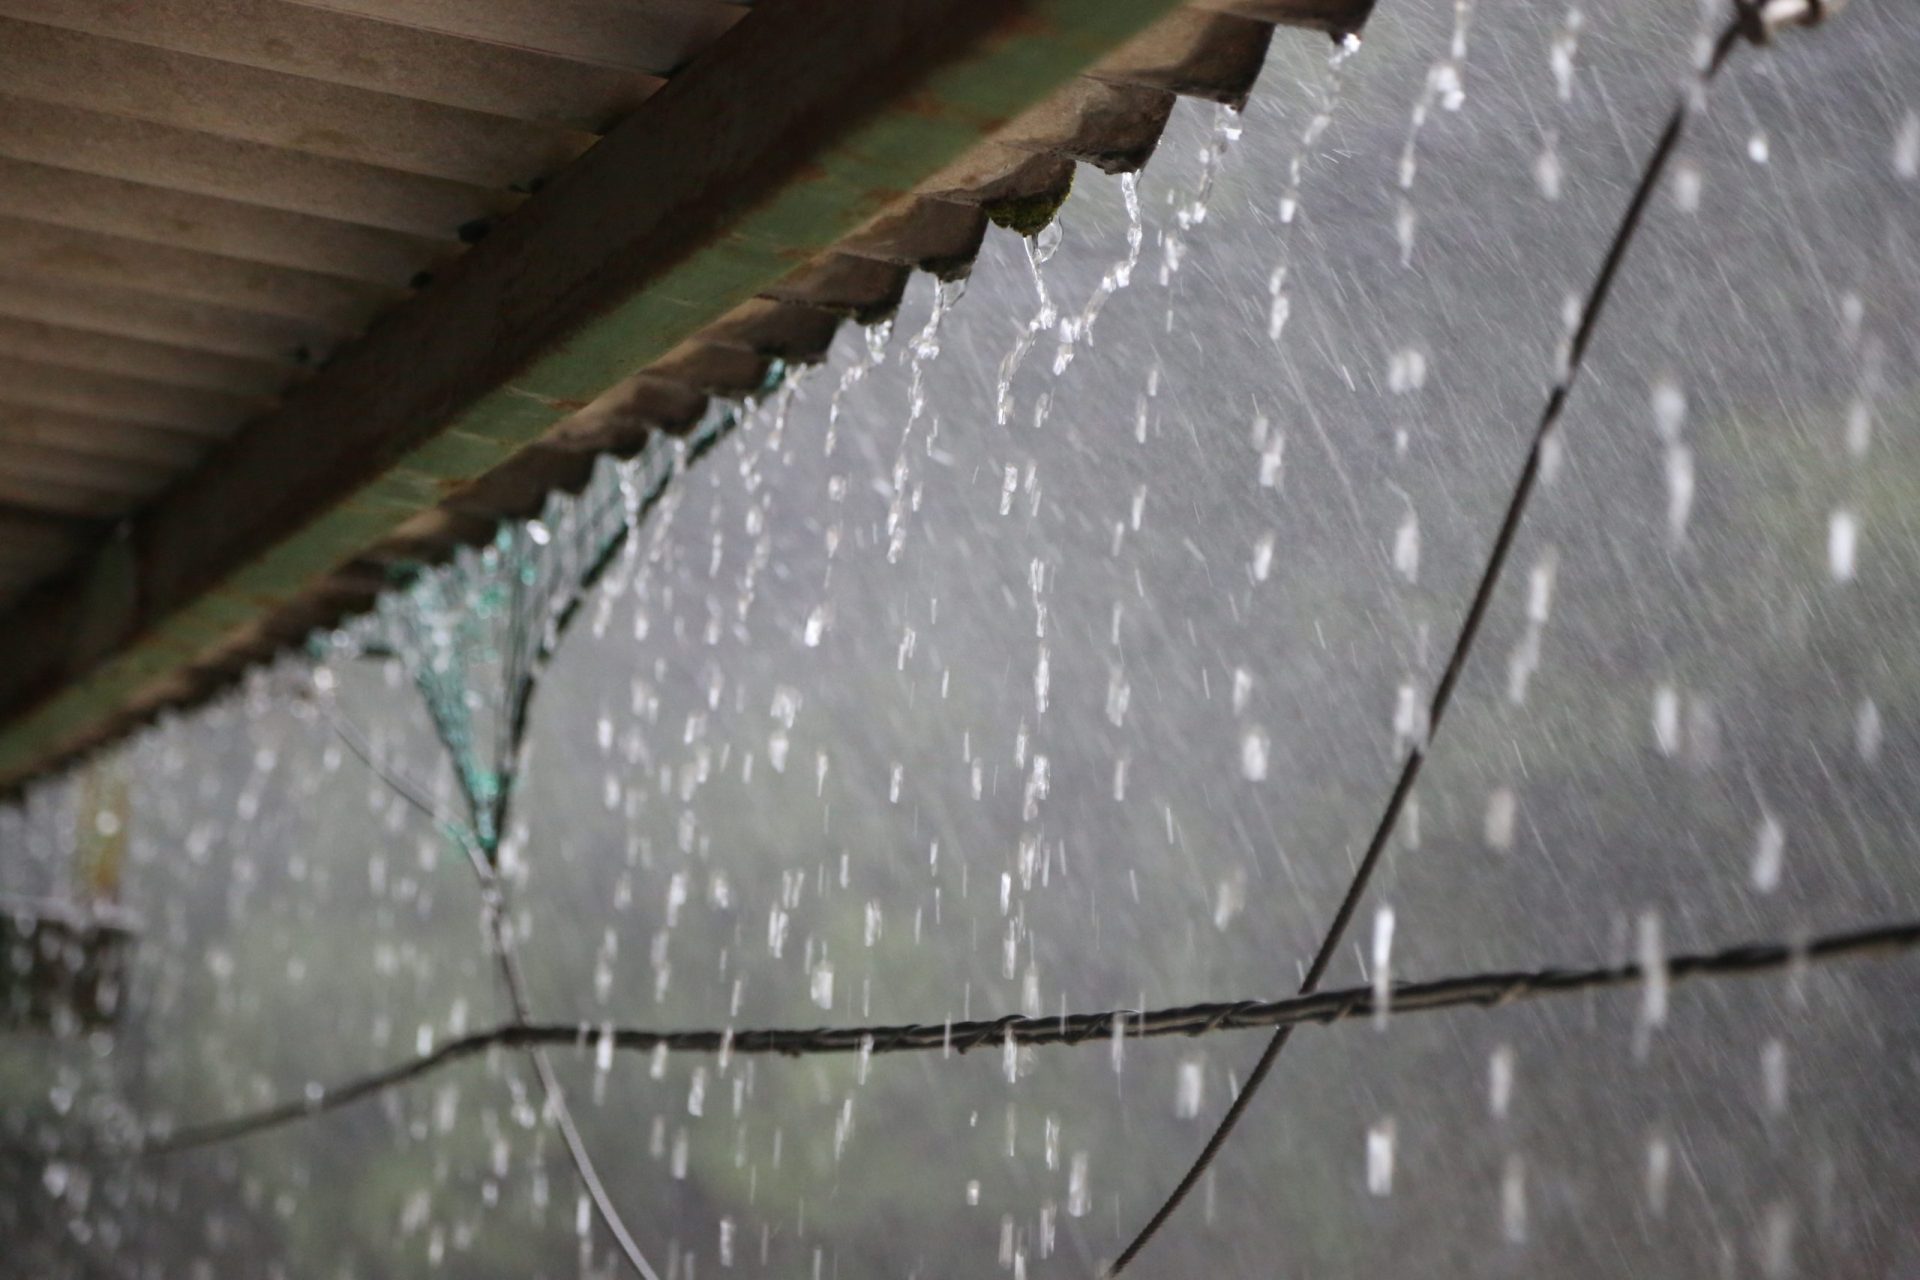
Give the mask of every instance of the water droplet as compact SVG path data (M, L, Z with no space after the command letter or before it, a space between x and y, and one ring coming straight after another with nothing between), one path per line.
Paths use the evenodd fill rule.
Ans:
M1190 1057L1182 1060L1179 1066L1176 1086L1175 1115L1181 1119L1191 1119L1198 1116L1203 1106L1205 1074L1204 1060L1196 1057Z
M1395 1161L1396 1127L1394 1119L1388 1116L1368 1128L1366 1139L1367 1188L1370 1194L1377 1197L1389 1196L1392 1191Z
M1420 699L1418 689L1410 682L1402 684L1397 691L1393 725L1396 752L1425 750L1428 731L1428 708Z
M1256 582L1265 582L1270 575L1275 547L1275 537L1271 532L1263 535L1255 542L1252 564L1252 572Z
M1647 1140L1644 1174L1644 1190L1649 1212L1656 1218L1664 1218L1666 1211L1672 1164L1672 1149L1664 1133L1654 1131Z
M1756 164L1767 164L1770 156L1770 145L1767 135L1762 131L1757 131L1749 137L1746 150L1749 159Z
M1657 751L1663 756L1670 758L1678 754L1681 747L1681 702L1678 690L1670 684L1660 684L1654 692L1652 720Z
M1554 37L1549 50L1549 61L1559 100L1566 103L1572 99L1575 77L1575 58L1583 16L1578 8L1569 9L1563 28Z
M1393 548L1393 562L1395 570L1409 583L1415 583L1418 577L1420 554L1420 529L1417 514L1410 510L1405 515L1396 533Z
M1756 891L1769 894L1779 886L1784 864L1785 833L1778 820L1770 813L1765 813L1757 831L1751 865L1751 883Z
M1265 488L1277 488L1283 479L1285 442L1284 433L1274 429L1267 436L1259 458L1259 485Z
M1213 918L1216 929L1224 931L1245 907L1246 878L1243 870L1221 879L1216 889Z
M71 1180L71 1169L63 1162L55 1161L47 1164L43 1170L42 1179L42 1186L51 1197L59 1198L64 1194Z
M1653 384L1650 397L1656 431L1662 440L1670 444L1678 442L1686 419L1688 408L1686 395L1677 382L1669 377L1662 377Z
M1263 781L1267 776L1269 764L1270 742L1265 730L1256 726L1246 730L1242 736L1240 757L1243 777L1250 781Z
M1876 704L1869 698L1860 702L1856 710L1854 727L1856 750L1864 762L1871 763L1876 761L1880 752L1883 733L1881 717Z
M1830 521L1828 543L1828 564L1830 575L1836 583L1851 582L1855 576L1858 540L1858 527L1856 518L1851 511L1843 509L1833 512Z
M1546 146L1536 158L1533 167L1533 175L1542 197L1550 202L1559 200L1562 193L1564 173L1560 157L1550 136Z
M1495 1048L1489 1058L1488 1085L1489 1112L1494 1120L1503 1120L1509 1115L1515 1075L1515 1052L1511 1045L1501 1044Z
M1909 109L1905 114L1897 132L1893 153L1893 169L1901 179L1912 180L1920 176L1920 111Z
M1394 352L1389 361L1388 378L1389 390L1395 394L1405 394L1422 389L1426 383L1428 368L1426 357L1420 349L1410 347Z
M1686 445L1674 444L1667 449L1665 470L1668 489L1667 523L1670 544L1677 547L1684 542L1695 493L1695 474L1693 453Z
M1557 549L1550 546L1542 551L1529 571L1526 615L1530 624L1543 625L1549 620L1557 571Z
M1783 1201L1776 1201L1768 1206L1759 1231L1758 1250L1764 1280L1785 1280L1792 1275L1794 1268L1794 1248L1795 1222L1792 1207Z
M1689 161L1682 161L1676 168L1674 175L1674 199L1676 207L1682 212L1688 214L1697 213L1701 205L1703 190L1703 177L1696 165Z
M1489 795L1484 816L1483 832L1486 843L1493 849L1504 852L1511 849L1514 840L1517 811L1517 797L1511 788L1502 787L1494 789Z
M1642 980L1642 997L1635 1037L1635 1056L1643 1060L1650 1050L1652 1033L1664 1024L1668 1011L1669 981L1661 915L1657 911L1647 910L1639 915L1637 927L1637 960Z
M1510 1244L1525 1244L1528 1233L1527 1194L1525 1164L1522 1156L1514 1153L1507 1156L1504 1165L1501 1187L1501 1220L1503 1237Z
M1864 459L1870 447L1872 435L1872 412L1866 400L1856 397L1849 405L1846 424L1845 442L1848 455L1856 460Z
M1784 1045L1778 1038L1771 1038L1762 1046L1761 1059L1762 1090L1765 1107L1770 1116L1783 1116L1787 1111L1789 1082L1787 1053Z
M1043 264L1050 260L1059 247L1064 237L1064 227L1062 221L1057 217L1031 238L1032 254L1034 261Z
M1067 1210L1070 1217L1085 1217L1091 1206L1089 1178L1089 1154L1083 1150L1073 1153L1070 1164Z
M1417 215L1411 201L1403 199L1399 202L1395 224L1396 241L1401 251L1401 263L1403 267L1410 266L1414 248L1417 226Z
M1374 1005L1374 1020L1377 1028L1384 1030L1391 1010L1392 989L1391 962L1396 923L1395 912L1391 905L1383 905L1376 909L1372 939L1372 965L1371 982Z

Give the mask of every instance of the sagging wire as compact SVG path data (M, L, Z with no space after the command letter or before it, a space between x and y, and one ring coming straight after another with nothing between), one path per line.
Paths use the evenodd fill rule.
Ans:
M1011 1015L990 1020L812 1028L662 1030L584 1024L537 1024L523 1020L451 1040L429 1054L246 1115L148 1135L125 1154L164 1155L227 1143L317 1116L412 1083L458 1062L497 1049L571 1048L575 1050L800 1056L831 1054L869 1055L916 1051L960 1055L976 1049L1110 1043L1117 1032L1131 1038L1204 1035L1243 1029L1316 1025L1469 1007L1501 1007L1515 1002L1661 981L1670 985L1698 978L1747 976L1920 949L1920 919L1790 941L1753 942L1666 957L1657 976L1637 961L1602 966L1474 973L1393 985L1385 997L1371 984L1264 1001L1250 1000L1196 1004L1146 1011L1128 1009L1050 1016Z

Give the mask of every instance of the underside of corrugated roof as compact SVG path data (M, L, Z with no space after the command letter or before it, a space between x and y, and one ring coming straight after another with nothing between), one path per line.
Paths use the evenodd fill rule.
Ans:
M516 250L571 233L567 217L534 217L559 203L572 219L618 219L576 175L604 135L648 121L649 103L683 77L736 115L778 117L791 95L752 69L753 44L806 17L799 0L748 5L695 0L0 0L0 650L0 733L9 733L154 631L170 610L229 568L193 559L217 526L289 507L372 501L320 475L311 491L235 481L264 454L310 447L284 420L342 379L366 379L367 347L403 343L406 316L423 314L491 237L494 273L513 274ZM1371 0L1207 0L1187 7L1145 5L1153 20L1112 39L1119 25L1088 22L1086 64L1014 117L971 120L973 145L876 205L854 228L628 374L576 403L545 395L551 423L401 503L383 491L356 544L284 590L236 594L207 628L41 728L0 761L0 785L53 765L162 709L206 695L251 663L367 602L395 562L435 558L582 478L595 457L695 422L710 396L738 396L762 385L772 362L819 359L842 320L890 314L914 269L963 275L991 219L1026 230L1051 214L1079 163L1130 171L1149 157L1178 93L1238 104L1258 73L1275 22L1339 33L1357 28ZM1022 5L980 5L1010 11L955 34L1020 49ZM660 117L685 135L651 141L695 158L711 141L685 106ZM952 108L876 82L873 110L953 116ZM102 635L97 597L130 574L120 620ZM475 367L495 357L483 316L462 339ZM164 554L141 543L150 514L176 526ZM794 57L819 59L860 36L857 24ZM261 523L260 543L297 536L292 518ZM967 7L926 3L927 23ZM1071 24L1048 47L1074 48ZM116 570L117 543L136 548Z

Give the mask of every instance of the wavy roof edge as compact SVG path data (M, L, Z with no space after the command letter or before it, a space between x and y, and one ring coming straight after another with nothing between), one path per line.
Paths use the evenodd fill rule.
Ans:
M602 453L632 454L656 431L680 433L699 420L711 396L742 396L762 386L772 363L822 360L843 320L871 322L893 314L915 269L949 279L969 271L990 221L1029 233L1051 219L1082 162L1113 174L1137 170L1152 154L1178 95L1244 105L1278 24L1342 35L1360 29L1373 0L1045 0L1027 5L928 0L903 19L897 1L800 3L752 9L693 63L417 295L392 309L313 377L99 547L82 570L28 592L0 622L0 789L16 788L170 709L194 705L310 633L368 607L400 563L431 561L491 536L500 520L533 514L550 491L577 489ZM967 38L959 53L928 39L927 22ZM787 118L770 126L759 106L781 101ZM673 147L697 123L705 147ZM818 58L832 52L838 75L820 75Z

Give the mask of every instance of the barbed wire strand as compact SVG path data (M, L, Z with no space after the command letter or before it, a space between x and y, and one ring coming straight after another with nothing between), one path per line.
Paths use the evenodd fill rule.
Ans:
M977 1049L1110 1042L1112 1037L1197 1036L1235 1030L1312 1025L1469 1007L1497 1007L1520 1001L1641 984L1649 978L1647 968L1636 961L1591 967L1482 972L1393 985L1384 1001L1372 985L1319 991L1275 1000L1201 1003L1148 1011L1128 1009L1049 1016L1010 1015L992 1020L810 1028L658 1030L587 1024L540 1024L520 1021L464 1036L406 1062L246 1115L151 1135L135 1144L127 1154L161 1156L231 1142L329 1112L413 1082L488 1050L567 1047L598 1052L603 1044L620 1051L799 1056L937 1051L958 1056ZM1712 951L1672 955L1661 966L1668 984L1709 977L1749 976L1920 948L1920 919L1793 940L1748 942Z
M1692 85L1675 105L1643 167L1632 195L1583 302L1565 353L1563 368L1548 397L1446 665L1430 699L1423 738L1410 745L1388 800L1298 989L1303 996L1316 992L1339 949L1410 797L1486 617L1527 508L1536 489L1543 460L1580 371L1608 297L1654 193L1705 90L1741 42L1764 43L1777 26L1817 23L1826 13L1821 0L1734 0L1735 16L1710 47ZM1105 1270L1107 1276L1120 1275L1169 1220L1211 1166L1270 1073L1295 1024L1283 1024L1275 1031L1236 1097L1190 1167L1146 1223Z

